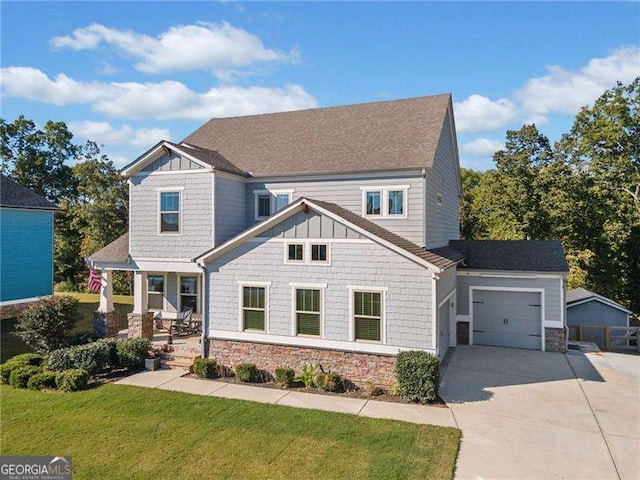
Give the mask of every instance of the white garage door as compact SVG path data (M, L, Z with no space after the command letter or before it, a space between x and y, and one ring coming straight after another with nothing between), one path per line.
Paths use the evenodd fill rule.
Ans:
M534 292L491 291L473 289L473 344L512 347L534 349L542 349L541 336L542 332L541 319L541 293Z

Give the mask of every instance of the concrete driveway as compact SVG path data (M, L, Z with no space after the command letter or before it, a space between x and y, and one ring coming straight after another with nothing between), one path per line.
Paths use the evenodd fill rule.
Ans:
M450 407L463 436L456 471L456 479L531 479L535 478L614 479L638 479L640 475L640 383L638 379L613 368L604 355L573 352L564 354L495 347L458 346L451 358L441 386L441 395Z

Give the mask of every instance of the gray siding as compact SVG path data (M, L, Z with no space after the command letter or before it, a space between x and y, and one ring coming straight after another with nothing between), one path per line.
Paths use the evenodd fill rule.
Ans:
M562 322L561 285L560 278L508 278L486 277L458 275L457 280L457 315L469 315L469 286L500 287L541 288L545 290L545 320L551 322Z
M260 237L301 238L351 239L357 239L364 238L360 234L348 228L344 225L314 211L307 213L301 212L289 218L270 229L262 233Z
M189 170L202 169L203 167L189 159L172 152L169 154L165 154L142 169L141 172L164 171Z
M592 300L592 301L567 308L567 325L597 325L620 326L627 326L628 318L626 313L618 309L609 306L598 301ZM595 331L589 331L588 334L595 334Z
M332 202L357 214L362 215L362 192L359 187L370 186L401 185L410 185L408 196L408 213L407 218L397 219L377 219L369 217L374 222L418 244L423 246L423 180L421 176L411 175L413 176L398 176L382 178L373 178L369 177L332 180L306 180L302 178L294 182L269 182L247 183L246 202L247 211L246 216L247 226L256 223L255 217L254 190L286 190L293 189L292 201L302 197Z
M439 309L438 324L436 343L438 352L441 359L449 347L448 337L450 328L449 323L449 315L453 314L449 307L449 301ZM437 305L439 305L457 285L456 280L456 267L454 266L440 274L440 278L437 280L436 287ZM454 296L452 299L454 303L458 301Z
M426 248L435 248L443 246L450 240L459 238L459 189L457 163L450 125L450 113L447 112L441 133L432 168L427 170L426 183ZM442 204L437 203L437 193L442 194L443 200Z
M212 247L212 173L204 173L150 175L144 176L134 176L130 178L130 253L135 258L147 257L160 258L193 258ZM181 197L182 231L180 235L159 235L158 230L158 187L184 187Z
M331 266L288 265L284 263L284 242L274 240L263 242L249 242L213 261L207 268L209 295L210 328L216 330L239 331L239 292L238 281L270 281L269 316L269 334L291 336L293 327L292 310L292 288L289 283L326 283L324 310L325 340L349 341L350 322L348 285L355 285L389 287L386 298L386 337L388 345L412 348L432 349L432 280L427 270L381 246L373 243L356 243L334 242L331 247Z
M243 181L236 180L220 175L215 175L215 241L216 245L225 242L242 231L246 228L245 211L245 185Z

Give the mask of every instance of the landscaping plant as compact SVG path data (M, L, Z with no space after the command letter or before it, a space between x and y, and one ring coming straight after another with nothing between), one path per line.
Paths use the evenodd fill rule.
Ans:
M321 389L325 391L331 392L335 392L340 390L342 386L342 379L340 375L336 373L330 372L322 372L316 376L316 380L317 386Z
M37 373L30 378L27 383L27 388L33 390L56 389L56 373L52 372L40 372L42 373Z
M88 371L81 369L70 369L57 374L56 379L56 385L59 390L67 392L73 392L83 390L87 387L89 376Z
M148 357L151 344L149 340L145 338L127 338L116 343L116 349L118 361L121 367L134 368L139 367L143 365L146 358Z
M295 377L295 373L293 369L289 367L277 367L275 370L275 382L279 387L284 388L290 388L294 381Z
M306 363L302 365L301 372L297 379L300 381L302 381L307 389L313 388L316 384L316 379L319 368L319 364Z
M66 339L76 322L76 316L78 300L69 296L55 296L40 300L27 308L18 315L15 334L36 351L44 353L60 348L65 345Z
M414 402L431 402L437 399L439 380L439 359L435 356L427 352L414 350L412 351L403 351L398 354L396 361L395 372L400 388L401 395Z
M195 358L193 365L193 371L198 377L203 378L213 378L217 373L218 369L217 362L214 360L206 358Z
M110 358L110 345L106 342L100 341L55 350L48 355L48 364L51 369L59 372L70 369L85 369L92 377L106 368Z
M22 366L12 370L9 379L9 384L16 388L26 388L29 381L33 376L41 372L43 368L34 366Z
M235 370L236 376L240 381L245 382L250 382L256 377L257 371L256 365L252 363L242 363L237 365Z
M0 366L0 381L5 384L9 383L11 372L15 369L27 366L41 366L45 358L41 355L30 353L25 354L21 354L13 357Z

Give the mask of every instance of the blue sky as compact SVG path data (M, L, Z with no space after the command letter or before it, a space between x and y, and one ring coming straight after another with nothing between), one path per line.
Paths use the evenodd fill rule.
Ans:
M570 128L574 114L618 80L628 83L640 73L640 3L272 3L200 2L160 3L107 2L91 3L3 1L1 5L2 117L10 122L21 113L41 124L49 119L66 121L78 138L98 141L118 166L124 165L161 139L179 140L210 118L403 98L448 92L453 94L462 165L480 169L491 168L491 153L503 145L506 130L534 121L553 141Z

